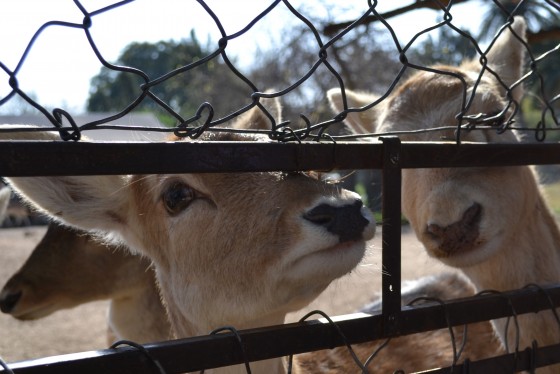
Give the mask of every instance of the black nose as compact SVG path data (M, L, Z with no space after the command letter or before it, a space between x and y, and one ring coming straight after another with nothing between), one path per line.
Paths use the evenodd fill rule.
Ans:
M22 291L19 291L15 293L11 293L5 296L0 299L0 310L4 313L10 313L14 308L20 299L22 295Z
M363 204L361 200L356 200L353 203L341 206L334 206L327 203L324 203L313 208L304 214L303 218L316 225L324 227L328 232L339 236L340 242L344 242L358 240L362 239L362 234L365 228L369 224L369 220L364 217L362 213Z

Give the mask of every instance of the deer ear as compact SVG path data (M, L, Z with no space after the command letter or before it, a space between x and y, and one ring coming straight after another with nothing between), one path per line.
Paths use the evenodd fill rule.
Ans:
M122 232L127 220L128 189L124 188L128 185L128 177L124 176L57 176L55 177L16 177L7 179L16 192L29 202L34 208L47 214L56 219L87 230L118 231Z
M67 176L45 177L20 177L6 178L15 191L38 210L44 212L58 220L64 221L72 225L86 229L94 229L108 231L113 231L122 229L127 219L128 190L127 188L129 176ZM1 140L60 140L59 134L50 132L6 132L0 134ZM3 124L3 128L10 127Z
M375 131L378 114L377 113L377 107L372 108L364 111L354 112L349 112L344 121L356 134L361 134L370 133ZM359 93L349 90L345 90L348 108L360 108L369 104L378 99L374 94ZM340 90L336 88L328 91L327 96L332 110L337 114L343 112L345 108L344 107L343 98Z
M487 55L489 67L499 75L500 79L509 87L522 77L523 69L523 65L526 52L526 47L520 40L526 42L526 23L523 17L516 16L511 26L503 30L495 42L491 47ZM513 91L513 99L519 102L523 94L521 85L518 85Z
M235 129L243 129L262 130L271 129L271 124L270 120L264 112L259 107L255 106L237 119L231 127ZM282 107L278 96L273 98L262 98L260 102L275 120L278 125L282 120Z

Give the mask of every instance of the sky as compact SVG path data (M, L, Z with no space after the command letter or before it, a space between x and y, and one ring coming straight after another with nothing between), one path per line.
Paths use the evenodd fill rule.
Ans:
M99 72L101 65L88 44L83 30L51 25L40 34L17 75L20 88L34 96L42 106L59 107L71 112L83 112L88 95L91 78ZM155 42L161 40L179 40L189 36L192 28L202 43L219 40L220 35L214 22L196 0L137 0L93 17L91 32L97 46L106 60L114 62L129 43L136 41ZM15 69L30 40L42 24L54 20L81 24L84 16L72 0L0 0L0 61L11 70ZM279 40L282 36L279 30L289 22L296 22L295 17L287 12L285 5L281 4L246 35L229 43L227 50L230 55L236 56L240 66L249 66L257 48L265 49L275 40ZM219 18L228 34L238 32L273 1L255 0L207 0L206 2ZM404 44L417 32L434 22L436 13L427 10L389 20ZM344 9L332 16L338 21L345 21L356 18L367 9L367 0L345 0ZM314 14L327 14L322 1L293 0L292 5ZM82 0L81 4L90 12L115 2L106 0ZM381 12L406 5L411 1L380 1L377 9ZM476 8L471 6L467 7L459 6L467 11L457 12L457 22L468 24ZM11 90L8 84L8 75L0 69L0 99L6 96ZM8 104L0 108L0 114L11 110Z

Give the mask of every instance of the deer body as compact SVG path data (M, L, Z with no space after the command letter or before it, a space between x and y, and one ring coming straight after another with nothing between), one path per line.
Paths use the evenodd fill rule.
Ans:
M478 289L512 290L533 283L546 284L560 281L560 233L540 193L531 168L523 166L505 167L434 169L406 169L402 171L402 205L404 214L430 255L451 266L461 268ZM455 117L461 110L463 91L467 90L467 97L473 93L473 86L482 69L477 60L458 67L438 66L434 68L447 74L419 71L379 105L363 112L349 112L346 122L358 132L378 132L425 129L457 123ZM498 74L510 91L511 97L519 103L521 97L521 87L515 82L521 78L525 47L519 40L524 39L526 26L522 18L516 17L510 29L506 28L487 54L488 66ZM534 339L541 346L560 342L560 331L551 311L544 311L540 313L520 316L520 350L530 345ZM482 77L471 105L466 114L484 113L491 116L501 112L507 106L506 89L487 71ZM519 141L514 133L507 131L500 135L494 130L463 130L463 141L515 143ZM402 134L402 140L428 141L454 138L454 131ZM375 96L347 91L348 107L358 108L374 102ZM505 319L493 322L502 342L514 347L515 335L511 330L509 335L504 331ZM337 90L331 90L328 95L336 111L343 111L342 97ZM553 368L543 368L540 372L554 372ZM458 76L466 82L465 88Z
M372 216L356 194L299 174L267 173L216 174L206 174L64 177L11 178L10 182L21 194L55 218L84 229L107 232L125 242L129 248L149 258L153 263L173 329L178 337L206 334L218 327L230 325L240 329L283 322L286 314L307 305L333 280L351 271L361 260L365 251L365 241L373 237L376 228ZM284 371L281 358L251 364L254 372L272 373ZM205 140L262 141L262 137L227 134L217 135L205 135ZM11 133L4 138L52 139L57 137L51 134ZM238 120L250 122L269 120L256 108ZM242 365L216 370L230 373L244 371Z
M454 361L451 336L448 329L442 329L393 338L388 343L366 367L372 373L392 373L401 370L406 373L416 372L441 367L450 366ZM456 273L443 273L432 276L428 276L403 284L402 299L403 306L412 302L416 305L422 304L420 298L447 300L474 296L475 292L472 284L462 276ZM338 347L333 349L306 353L296 356L296 373L348 373L357 372L357 367L346 347ZM502 353L503 349L489 322L482 322L468 325L466 342L462 355L458 359L458 364L467 358L471 360L478 360ZM361 362L365 363L369 356L379 348L385 341L372 341L351 346ZM363 308L363 312L368 313L381 311L381 300L377 299ZM463 327L454 327L455 344L460 348L464 332Z

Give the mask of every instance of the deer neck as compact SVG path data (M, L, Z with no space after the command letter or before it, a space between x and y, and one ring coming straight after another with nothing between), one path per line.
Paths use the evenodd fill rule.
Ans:
M177 326L177 319L173 317L174 313L170 310L170 318L174 323L177 329L179 337L185 337L205 335L209 334L214 329L207 325L204 328L205 320L198 323L191 321L186 321L183 317L179 317L184 322L182 326ZM282 374L286 373L283 358L277 358L273 359L265 360L250 363L251 372L257 374ZM241 324L231 324L225 323L223 324L233 326L238 330L275 325L282 324L285 318L285 314L262 317L258 320L254 320ZM222 368L204 371L207 373L218 374L246 374L247 372L245 365L235 365Z
M159 291L155 283L155 279L149 277L143 287L139 287L120 297L116 297L111 300L109 308L109 325L118 338L144 343L168 340L173 337L171 325L168 318L166 310L162 303L159 295Z
M556 223L537 189L534 210L525 210L526 214L519 227L511 227L512 235L497 254L483 263L462 270L471 279L478 291L491 289L501 291L511 290L521 288L529 284L545 285L560 282L560 234ZM519 348L522 350L536 340L540 346L556 343L560 337L560 328L551 311L545 310L537 314L531 313L518 316L517 320L519 327ZM496 332L503 343L508 342L510 352L515 350L517 330L514 321L510 321L509 326L506 331L507 318L492 321ZM542 369L539 373L555 373L560 369L558 365L548 369Z
M178 296L173 292L172 283L158 271L158 279L162 296L167 307L168 314L177 338L184 338L207 335L218 328L229 326L233 326L237 331L241 330L283 324L286 316L286 312L274 313L261 316L256 319L237 321L225 320L219 324L206 315L194 316L183 312L175 300ZM250 363L252 373L261 374L278 374L287 372L286 371L282 357L273 359L254 362ZM244 365L235 365L227 367L205 371L206 373L227 374L247 373L246 369Z

